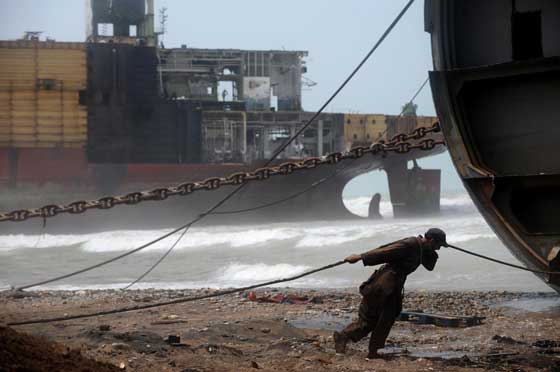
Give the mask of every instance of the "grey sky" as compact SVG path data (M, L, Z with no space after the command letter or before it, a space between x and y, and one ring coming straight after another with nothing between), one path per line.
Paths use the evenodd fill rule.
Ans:
M223 0L200 2L177 0L156 0L156 8L167 7L169 18L164 41L166 48L186 44L190 47L257 49L293 49L309 51L307 77L318 83L311 91L304 91L304 108L309 111L316 110L363 57L405 4L406 0L347 0L343 1L323 0L285 0L278 2L255 0L232 2ZM352 112L398 114L401 108L427 76L431 63L429 35L423 31L423 1L418 0L371 60L328 109L333 112ZM2 4L0 15L0 39L17 39L26 31L44 31L45 35L60 41L83 41L85 37L85 0L0 0ZM443 168L443 188L449 190L462 189L448 156L444 154L421 162L422 166ZM421 115L436 115L428 86L416 101ZM359 191L381 181L382 177L365 178ZM387 185L379 185L381 192Z

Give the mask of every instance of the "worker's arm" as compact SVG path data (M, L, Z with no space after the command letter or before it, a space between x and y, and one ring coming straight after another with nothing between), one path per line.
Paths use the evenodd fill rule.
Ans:
M400 260L406 255L406 246L400 241L394 243L374 249L359 255L351 255L346 258L345 261L352 264L357 262L361 260L365 266L372 266L380 264L387 263Z

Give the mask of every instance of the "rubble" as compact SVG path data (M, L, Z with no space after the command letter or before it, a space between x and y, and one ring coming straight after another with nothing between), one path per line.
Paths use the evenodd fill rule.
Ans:
M381 351L391 358L366 362L367 340L350 345L346 356L335 355L331 333L341 328L355 317L361 297L356 290L314 290L273 288L254 293L258 297L270 297L279 294L321 299L323 303L290 304L249 301L246 293L107 317L29 326L24 329L39 334L49 334L56 341L81 350L83 354L119 367L123 362L127 370L142 371L162 370L185 371L259 370L276 372L299 370L335 371L344 370L361 371L380 370L423 371L508 370L536 370L540 366L557 363L557 336L560 332L560 312L526 312L508 307L508 303L555 296L551 294L492 292L435 292L415 291L405 293L404 308L454 316L486 316L485 325L466 328L447 328L397 321L389 337L387 348ZM45 311L74 314L93 309L98 310L131 305L149 297L153 302L211 293L208 289L172 291L152 289L128 291L97 291L69 292L49 291L33 292L36 296L16 299L0 297L0 321L6 321L43 316Z

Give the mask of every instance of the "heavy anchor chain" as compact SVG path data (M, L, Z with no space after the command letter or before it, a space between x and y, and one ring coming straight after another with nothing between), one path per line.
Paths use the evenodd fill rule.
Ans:
M201 190L215 190L223 186L233 186L254 181L263 181L278 175L287 175L297 172L316 168L325 165L331 165L349 159L355 160L370 154L374 156L379 155L385 156L389 153L405 154L413 150L429 151L440 145L445 145L444 141L438 141L431 138L420 140L431 133L437 133L441 131L439 123L435 123L432 127L420 127L408 134L402 133L395 135L389 142L379 141L369 146L361 146L353 148L346 152L336 152L320 157L307 158L301 161L287 162L274 166L256 169L255 171L234 173L226 177L217 177L198 182L186 182L178 185L158 188L146 191L135 192L119 196L110 196L88 201L82 200L65 205L49 205L34 209L23 209L5 213L0 213L0 222L21 222L34 218L51 218L61 214L81 214L93 209L106 210L122 205L135 205L148 201L162 201L174 196L185 196ZM411 143L410 140L418 140L418 143Z

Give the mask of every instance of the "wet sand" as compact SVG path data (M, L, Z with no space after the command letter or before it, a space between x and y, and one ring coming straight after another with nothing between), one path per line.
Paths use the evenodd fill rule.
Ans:
M44 336L53 341L80 351L81 355L102 362L107 362L127 371L255 371L373 371L402 371L543 370L560 371L560 300L554 293L469 292L409 292L405 294L404 310L422 310L426 312L453 315L486 317L482 325L464 328L449 328L398 321L390 332L384 360L366 361L367 339L357 344L350 344L346 355L335 355L331 331L343 328L355 316L360 299L355 290L306 290L285 288L257 291L258 296L288 293L316 298L314 302L300 305L263 303L249 301L246 294L242 294L109 316L44 324L13 327L17 331ZM0 323L109 309L131 305L146 304L203 293L211 290L147 290L122 292L108 291L56 291L32 292L24 296L0 295ZM180 344L172 345L164 339L170 335L180 337ZM5 366L0 366L0 370L10 370Z

